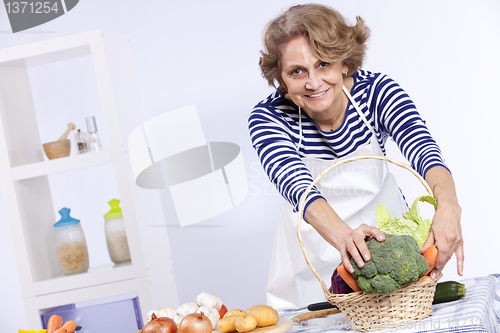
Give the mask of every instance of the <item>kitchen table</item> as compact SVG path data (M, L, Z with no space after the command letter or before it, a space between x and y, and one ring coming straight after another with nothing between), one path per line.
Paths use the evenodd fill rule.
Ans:
M433 332L437 333L446 332L485 332L500 333L500 274L492 274L488 276L461 280L460 283L465 284L467 290L466 297L456 301L433 305L433 315L423 320L394 328L390 326L377 332ZM294 323L289 333L297 333L301 332L308 333L339 332L353 331L349 322L342 313L316 318L298 323ZM281 317L292 318L298 314L308 312L307 309L279 312ZM443 277L440 281L447 281ZM317 300L320 302L325 300Z

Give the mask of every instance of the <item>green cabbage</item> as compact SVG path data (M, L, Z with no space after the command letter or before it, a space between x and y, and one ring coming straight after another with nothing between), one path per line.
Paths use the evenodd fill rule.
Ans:
M413 203L409 212L403 214L403 217L400 219L395 216L391 216L387 208L382 205L378 205L377 207L375 216L377 220L377 228L381 230L382 232L395 235L408 235L414 237L420 248L423 246L429 234L431 226L431 219L422 220L420 214L420 210L418 206L419 202L427 202L437 207L437 201L432 197L427 195L418 197Z

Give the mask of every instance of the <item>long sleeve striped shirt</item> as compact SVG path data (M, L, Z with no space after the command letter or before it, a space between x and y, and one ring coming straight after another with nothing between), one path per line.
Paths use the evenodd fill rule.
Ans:
M299 134L299 108L284 97L278 89L265 99L258 103L251 113L248 122L251 140L262 165L270 180L281 194L293 207L294 211L298 211L298 205L302 194L313 179L311 173L300 158L309 157L332 161L352 153L359 147L369 143L372 134L349 101L343 125L331 132L322 131L303 111L301 115L302 139ZM351 94L360 107L362 112L377 134L377 140L385 155L385 142L391 137L415 170L422 176L432 167L441 166L447 168L441 155L440 149L432 137L409 96L394 80L383 74L360 70L354 74L354 85L351 90ZM314 187L306 201L306 209L309 204L322 196Z

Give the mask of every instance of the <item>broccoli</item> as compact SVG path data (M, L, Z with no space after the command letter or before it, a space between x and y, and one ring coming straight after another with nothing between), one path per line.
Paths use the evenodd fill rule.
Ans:
M366 293L376 293L381 294L395 292L399 287L405 283L415 281L428 270L428 265L426 259L420 254L420 250L416 240L412 237L407 235L397 235L385 234L386 238L384 242L379 242L374 238L370 238L366 243L371 255L371 260L365 263L361 269L351 257L350 261L354 269L353 275L357 282L359 287Z

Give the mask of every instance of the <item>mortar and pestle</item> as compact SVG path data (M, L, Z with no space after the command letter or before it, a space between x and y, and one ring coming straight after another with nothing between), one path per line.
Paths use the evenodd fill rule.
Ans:
M71 130L73 130L77 127L72 123L69 123L66 130L57 141L42 144L46 155L50 160L69 156L71 149L71 141L67 138Z

